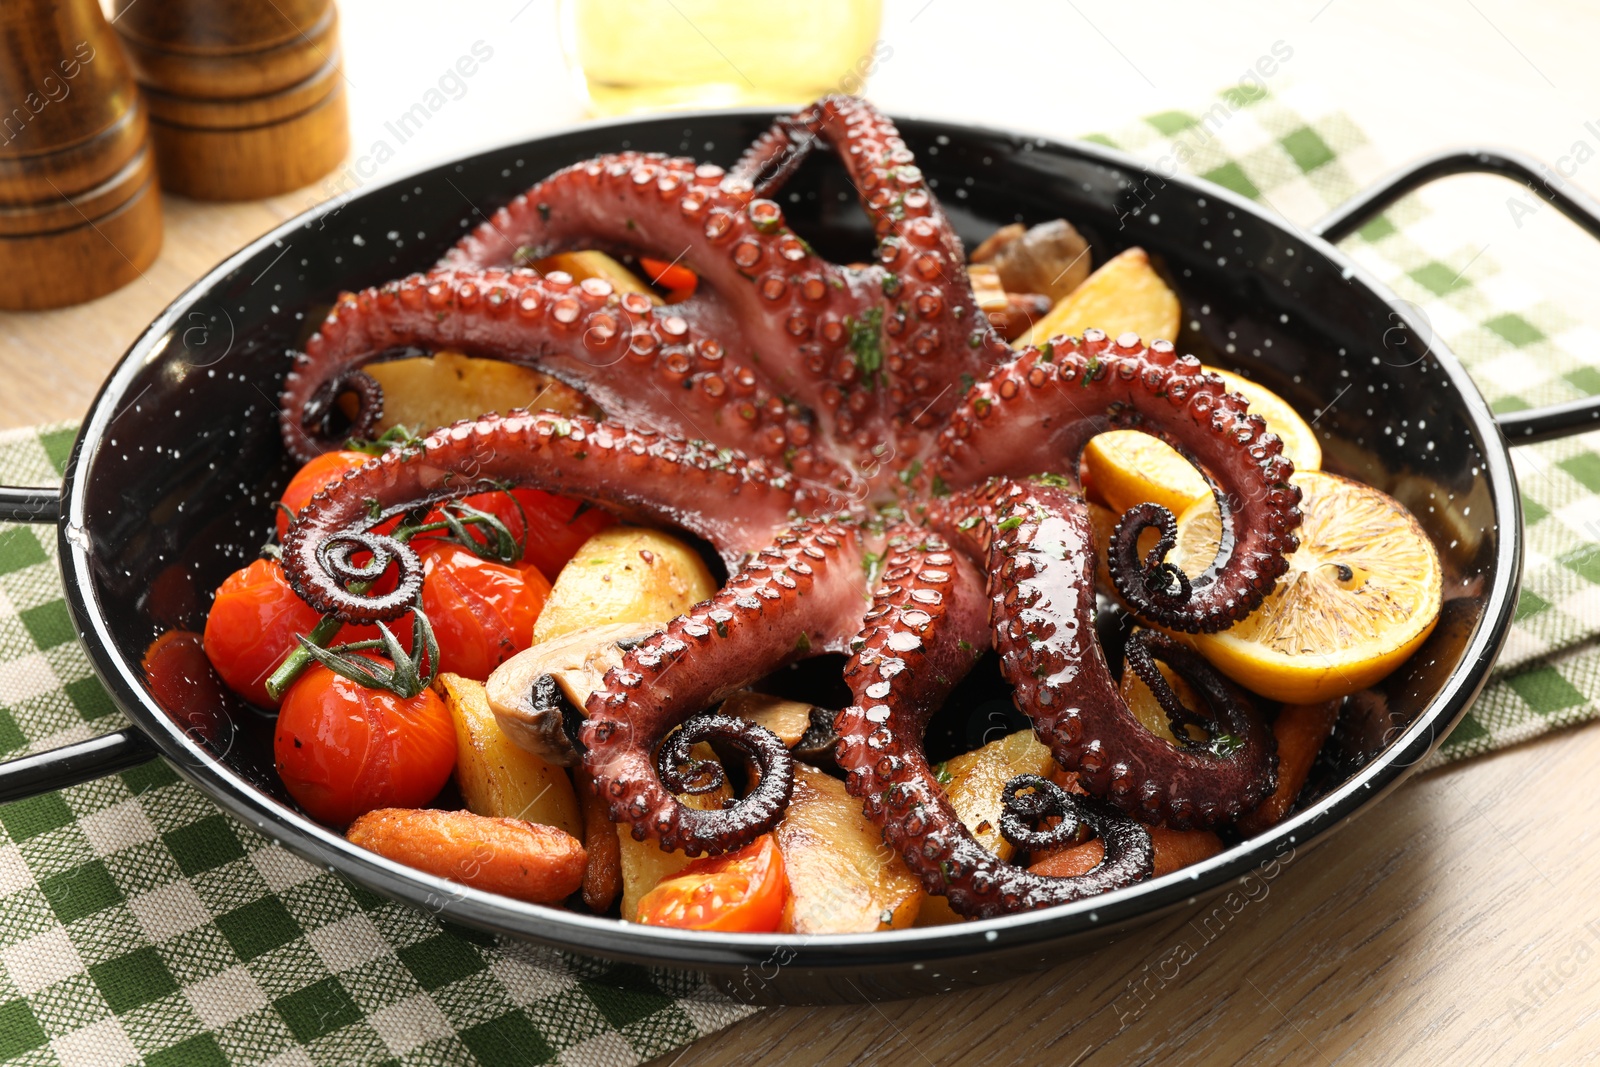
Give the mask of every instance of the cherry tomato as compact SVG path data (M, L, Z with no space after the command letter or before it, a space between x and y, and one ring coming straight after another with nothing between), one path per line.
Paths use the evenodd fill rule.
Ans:
M668 302L676 302L692 295L697 288L698 276L693 270L675 263L648 257L639 257L639 264L653 283L668 290L672 298Z
M457 742L451 717L442 700L430 688L407 700L385 690L367 688L315 664L288 689L278 717L274 745L276 770L291 795L315 820L342 827L365 812L386 807L418 808L436 797L455 767Z
M486 679L496 666L531 644L533 626L552 588L538 568L529 565L509 566L487 561L453 542L437 541L421 546L424 575L422 594L423 609L431 623L440 648L440 670L480 680Z
M772 834L766 834L738 851L693 861L675 875L662 881L638 902L638 922L687 929L739 932L772 932L778 928L789 892L782 857Z
M204 651L219 675L232 690L259 707L272 708L279 704L266 693L265 682L289 652L297 646L296 635L308 633L320 622L320 615L297 596L289 585L279 562L262 558L229 576L216 591L215 599L206 620L203 638Z
M603 509L583 506L581 501L526 487L470 495L461 502L494 516L506 526L513 540L524 547L523 563L535 565L551 582L585 541L595 533L615 523L615 518ZM430 515L430 521L438 521L437 515ZM419 551L422 540L420 536L417 540Z
M301 467L291 480L280 498L280 502L296 515L317 492L339 480L348 471L364 465L371 457L361 452L346 450L325 453L314 458ZM290 517L279 507L276 511L276 530L280 541L286 536Z
M202 635L186 630L172 630L164 633L148 647L141 661L142 670L151 693L177 723L204 736L225 714L224 709L228 696L204 651Z

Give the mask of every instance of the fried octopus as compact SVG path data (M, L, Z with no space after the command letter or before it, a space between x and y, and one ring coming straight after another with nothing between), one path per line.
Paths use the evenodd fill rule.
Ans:
M407 345L532 364L584 391L607 413L602 421L525 411L455 425L357 469L306 506L282 547L288 579L310 605L354 623L391 618L410 608L422 576L414 551L375 530L395 514L492 486L524 485L576 496L636 520L679 527L711 543L733 575L719 592L631 650L588 702L579 741L613 819L688 855L737 849L777 823L794 782L791 758L774 736L746 720L704 712L727 695L802 657L841 652L854 703L839 714L837 756L849 788L927 886L969 917L1065 903L1151 876L1151 842L1140 822L1209 828L1248 810L1275 785L1272 733L1246 698L1195 655L1157 633L1136 637L1127 658L1172 719L1179 744L1157 738L1126 708L1094 633L1094 552L1076 459L1089 437L1112 428L1141 428L1175 446L1206 474L1222 512L1224 535L1215 560L1193 579L1165 560L1177 534L1173 515L1152 503L1122 516L1108 553L1110 575L1125 604L1143 622L1182 632L1218 631L1253 611L1284 570L1300 519L1290 460L1246 402L1169 342L1089 332L1014 352L975 307L959 240L892 122L860 99L833 96L772 127L731 171L657 154L619 153L572 166L540 182L451 249L435 270L342 297L288 374L282 397L284 442L301 459L337 445L336 400L358 398L357 434L379 417L382 394L360 368ZM1006 787L1004 834L1025 849L1068 840L1086 823L1104 839L1106 861L1081 878L1046 878L1002 861L979 845L952 810L922 751L923 727L951 689L991 647L1040 739L1089 796L1028 776ZM852 267L824 261L788 225L774 196L804 155L829 149L845 167L877 232L877 263ZM516 265L557 251L588 248L678 260L701 276L697 297L673 306ZM720 811L690 809L674 795L704 783L689 746L716 737L746 752L759 771L750 794ZM1185 708L1157 669L1159 659L1191 684L1209 706ZM401 579L389 593L349 591L393 562ZM1138 536L1154 527L1160 543L1141 556Z

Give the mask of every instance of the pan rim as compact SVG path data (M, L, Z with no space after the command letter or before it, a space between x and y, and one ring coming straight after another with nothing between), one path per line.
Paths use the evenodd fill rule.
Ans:
M1458 667L1400 738L1317 804L1258 836L1179 872L1074 904L948 926L840 935L701 934L543 908L450 883L369 853L267 796L189 737L145 694L136 665L118 652L100 606L84 534L87 484L78 478L84 458L98 447L145 358L182 318L240 266L312 222L432 172L466 165L511 148L536 146L574 132L570 127L425 167L314 206L247 244L184 290L132 343L101 387L74 445L63 480L64 516L58 529L62 575L70 611L95 671L120 706L185 778L246 824L309 861L440 917L578 953L704 971L727 971L769 964L782 953L785 967L835 969L966 962L1133 925L1216 892L1273 862L1286 863L1399 785L1442 740L1482 688L1510 626L1521 570L1523 543L1519 497L1506 443L1475 385L1449 346L1437 341L1431 351L1459 395L1470 424L1479 437L1500 540L1483 610ZM1410 317L1391 290L1331 244L1282 220L1239 195L1186 175L1157 173L1149 163L1116 149L1000 127L896 115L901 128L1014 140L1165 182L1221 203L1307 244L1348 280ZM754 107L621 119L586 125L584 131L780 114L774 108Z

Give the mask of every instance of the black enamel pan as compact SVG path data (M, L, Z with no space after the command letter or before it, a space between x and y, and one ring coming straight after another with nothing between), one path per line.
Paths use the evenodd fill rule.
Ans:
M1090 238L1098 261L1132 244L1149 250L1184 299L1182 349L1260 380L1315 417L1329 469L1381 487L1410 505L1440 549L1448 592L1441 623L1420 651L1377 689L1347 703L1336 742L1320 763L1297 814L1270 832L1176 874L1071 906L963 925L849 936L701 935L540 908L448 884L358 849L293 808L271 770L271 722L242 704L171 713L147 689L138 663L151 640L169 628L201 629L208 591L260 549L291 466L279 442L274 406L287 361L339 292L429 267L465 230L541 176L582 158L623 148L690 154L727 163L768 125L770 113L743 111L595 125L482 154L312 209L229 258L182 295L135 342L102 389L79 434L61 490L0 489L0 517L57 524L64 585L73 618L97 673L134 725L118 733L0 766L0 801L64 786L162 756L227 810L291 850L380 892L470 925L574 951L710 973L742 998L791 1003L923 994L1036 969L1251 875L1270 880L1276 859L1305 848L1380 800L1447 734L1480 690L1509 625L1519 583L1523 532L1507 441L1533 442L1595 426L1600 399L1495 419L1458 362L1416 313L1332 246L1407 191L1442 175L1481 170L1521 181L1600 238L1600 208L1544 186L1533 163L1491 151L1445 154L1413 166L1352 201L1307 234L1220 188L1153 172L1136 159L1102 148L930 121L902 121L901 129L969 246L1001 224L1066 216ZM837 165L821 160L804 168L788 188L787 216L830 259L864 258L871 234ZM1337 847L1319 853L1320 862L1339 863Z

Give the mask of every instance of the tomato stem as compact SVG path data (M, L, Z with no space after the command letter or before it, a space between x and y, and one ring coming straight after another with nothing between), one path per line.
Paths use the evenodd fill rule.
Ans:
M344 623L332 614L322 618L310 633L299 638L300 643L293 649L265 683L266 692L275 700L281 700L288 688L313 661L311 654L306 651L306 642L318 646L325 646L338 634Z

